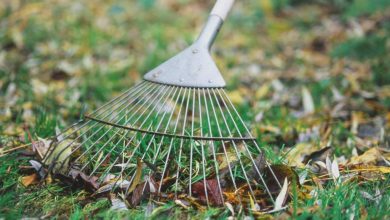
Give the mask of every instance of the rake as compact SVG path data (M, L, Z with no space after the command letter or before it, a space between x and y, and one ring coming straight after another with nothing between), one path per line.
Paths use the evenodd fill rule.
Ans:
M277 195L281 188L280 179L275 174L270 164L266 160L263 152L224 90L225 82L210 55L210 49L227 15L235 0L217 0L205 26L196 41L186 49L146 74L143 81L88 115L55 137L42 162L48 165L51 173L74 177L82 175L84 179L95 180L99 194L108 190L123 193L134 207L146 198L162 201L177 199L183 199L212 206L220 206L227 202L237 204L254 204L262 210L271 210L274 206Z

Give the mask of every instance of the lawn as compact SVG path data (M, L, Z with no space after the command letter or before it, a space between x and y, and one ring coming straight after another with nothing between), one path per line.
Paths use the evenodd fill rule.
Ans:
M0 6L0 219L19 219L25 217L73 219L101 218L110 219L232 218L247 219L257 218L272 219L386 219L390 218L390 47L390 3L385 0L313 0L255 0L237 1L212 48L212 56L227 82L226 92L262 148L266 149L266 155L270 163L280 168L277 172L291 180L287 195L286 209L271 213L259 212L252 203L242 207L226 205L215 207L173 199L160 202L146 201L132 208L122 202L119 195L112 193L98 196L87 187L79 186L51 176L40 177L30 160L41 161L36 146L43 143L83 117L141 81L144 74L191 44L207 19L213 1L178 0L88 1L51 0L37 1L5 0Z

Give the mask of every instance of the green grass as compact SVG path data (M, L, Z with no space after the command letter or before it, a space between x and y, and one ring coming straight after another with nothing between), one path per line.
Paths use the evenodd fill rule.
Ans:
M390 105L389 88L390 81L388 59L389 29L385 14L389 7L387 1L344 0L308 2L304 1L281 0L270 2L271 10L258 2L240 3L227 21L218 38L212 54L226 79L228 92L239 90L243 100L233 100L244 120L250 127L271 163L285 163L285 157L295 146L303 143L311 146L309 150L323 148L327 143L333 147L333 156L350 159L355 148L360 154L372 146L387 147L389 128L387 109ZM56 127L63 129L81 118L80 113L90 112L136 83L144 73L181 50L196 38L196 31L201 29L202 24L212 3L192 1L174 1L161 7L160 1L149 0L129 1L119 0L75 3L23 2L18 9L15 5L0 6L0 151L30 142L26 128L33 138L47 138L55 135ZM201 211L191 207L187 211L171 201L150 211L147 201L135 209L123 211L110 210L111 204L107 197L94 197L82 188L75 188L57 181L24 187L20 182L22 177L32 174L32 170L24 169L19 166L28 166L31 158L23 155L24 150L19 150L0 158L0 218L17 219L24 217L40 217L80 219L90 218L109 219L159 219L186 218L203 219L208 218L227 219L231 214L227 208L211 208ZM317 191L317 195L305 199L299 198L302 188L293 189L288 211L261 216L300 219L349 219L353 214L355 218L382 219L389 218L390 197L389 178L388 173L379 180L356 180L336 186L332 181L327 182L322 190L311 184ZM360 138L351 128L351 115L354 111L363 114L360 124L381 119L383 123L384 140L379 141ZM303 85L308 89L313 98L315 109L315 114L299 116L302 111L301 89ZM339 102L334 100L332 88L336 88L346 99L342 111L347 111L347 116L329 116ZM364 21L375 24L361 35L355 34L351 21L357 23ZM381 191L381 198L375 201L362 197L362 190L374 196L376 188ZM260 98L256 97L257 90L264 84L270 84L270 90ZM314 41L319 35L326 46L320 50L313 49ZM249 211L236 212L236 217L258 216ZM260 112L264 112L261 122L254 122L254 117ZM261 66L261 73L253 73L253 64ZM274 86L276 78L283 86L281 91ZM327 126L331 129L329 137L323 140ZM321 130L318 136L309 130L317 127ZM300 141L299 135L309 136L308 140ZM160 160L164 159L167 152L162 152ZM208 166L214 166L213 161L208 161ZM144 139L141 150L147 146ZM296 168L298 173L303 172L302 168ZM105 151L114 145L113 141ZM370 97L362 92L375 95ZM156 150L156 142L151 146Z

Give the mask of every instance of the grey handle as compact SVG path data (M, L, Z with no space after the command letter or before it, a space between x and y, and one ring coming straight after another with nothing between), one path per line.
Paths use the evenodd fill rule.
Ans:
M236 0L217 0L217 1L213 8L211 12L211 15L215 15L219 16L223 20L225 20L235 1Z
M207 22L199 36L197 40L197 43L202 46L207 48L209 51L222 25L225 20L235 1L236 0L217 0L211 12Z

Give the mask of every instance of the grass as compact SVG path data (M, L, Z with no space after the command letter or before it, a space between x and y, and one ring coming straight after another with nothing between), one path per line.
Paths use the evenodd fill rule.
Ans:
M389 79L388 50L389 38L387 1L378 0L369 5L364 1L295 1L280 0L274 3L270 1L238 3L218 37L212 53L228 84L227 90L244 120L250 127L271 162L287 164L288 154L301 145L308 145L303 151L311 152L330 145L339 161L352 159L355 151L360 155L374 147L387 148L389 139ZM133 85L149 70L176 53L192 42L206 17L211 3L192 1L166 1L140 0L131 2L119 1L77 2L59 1L53 4L46 1L15 4L9 1L0 6L0 151L29 142L28 132L35 138L47 138L55 135L56 126L62 130L81 118L80 113L90 112ZM233 214L225 207L200 210L193 207L185 209L171 201L161 206L152 208L146 201L136 208L126 211L112 211L109 198L91 197L90 193L80 188L73 188L58 181L36 184L25 187L21 184L21 178L33 174L32 170L20 168L29 165L30 156L25 156L32 150L28 148L0 157L0 219L19 219L25 217L40 217L80 219L89 218L116 219L129 218L133 219L210 218L226 219ZM292 188L288 211L260 216L264 218L323 219L347 219L353 218L389 219L390 195L388 173L377 178L362 176L342 184L327 180L320 186L312 180L319 177L308 167L298 167L294 168L298 175L308 171L307 185L302 188ZM303 87L307 88L313 99L314 113L302 114L305 110L301 92ZM362 133L362 127L373 122L384 137ZM255 212L236 211L235 215L240 218L247 216L259 217ZM335 99L335 89L343 96L342 101ZM388 166L383 160L377 159L375 165ZM256 123L254 119L260 113L264 114ZM375 196L370 200L363 192ZM259 88L267 88L260 93Z

